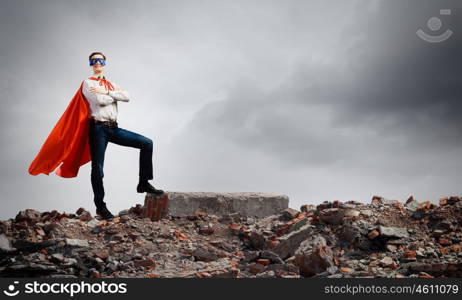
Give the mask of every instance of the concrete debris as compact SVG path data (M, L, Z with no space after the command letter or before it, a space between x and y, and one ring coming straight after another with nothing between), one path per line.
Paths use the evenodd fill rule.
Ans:
M146 209L140 204L122 211L113 220L100 220L84 208L79 208L75 213L41 212L31 209L20 211L14 219L0 221L0 277L38 277L61 278L91 277L158 278L288 278L311 277L340 278L353 277L385 277L392 278L415 277L462 277L462 201L456 196L440 198L438 202L419 202L411 196L404 203L374 195L370 204L353 201L325 201L318 205L307 204L296 210L276 201L260 215L256 213L256 200L231 202L225 197L220 198L212 194L202 203L189 199L187 213L175 214L170 213L155 221L145 215ZM206 204L217 200L227 207L210 209ZM178 210L182 198L176 194L175 199Z
M380 233L381 236L391 238L405 238L409 237L409 235L407 231L407 228L401 228L391 227L379 226L378 229Z
M289 200L287 195L283 195L260 193L223 193L201 192L168 192L168 213L171 215L188 215L192 214L196 211L201 211L220 216L229 214L238 213L244 216L251 216L264 217L276 214L287 208Z

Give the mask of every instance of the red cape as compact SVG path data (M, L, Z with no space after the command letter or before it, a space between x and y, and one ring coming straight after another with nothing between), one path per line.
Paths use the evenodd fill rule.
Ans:
M55 173L59 176L66 178L76 177L78 173L79 168L91 160L90 148L88 139L89 123L89 105L82 92L83 81L80 87L63 114L51 132L37 155L31 164L28 171L32 175L37 175L41 173L48 175L58 167Z

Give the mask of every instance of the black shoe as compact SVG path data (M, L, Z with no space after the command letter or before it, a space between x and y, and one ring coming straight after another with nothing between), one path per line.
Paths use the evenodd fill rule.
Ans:
M165 192L162 190L156 189L156 188L152 186L149 182L145 181L147 182L140 182L137 187L137 192L140 193L146 192L149 193L157 195L161 195Z
M114 218L114 215L108 210L106 206L99 208L96 209L96 214L102 217L102 219L104 219L106 220Z

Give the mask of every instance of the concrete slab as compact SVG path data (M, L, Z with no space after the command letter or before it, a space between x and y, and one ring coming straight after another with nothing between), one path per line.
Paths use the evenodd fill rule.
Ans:
M232 193L200 192L167 192L168 196L168 214L173 216L178 215L190 215L197 211L201 211L220 216L234 213L238 213L244 216L255 217L255 216L260 218L280 213L284 209L288 208L289 199L287 195L263 193L246 192ZM156 197L153 195L147 194L146 197Z

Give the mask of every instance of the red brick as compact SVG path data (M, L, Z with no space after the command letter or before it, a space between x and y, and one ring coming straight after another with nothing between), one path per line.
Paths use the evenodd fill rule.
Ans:
M145 201L144 206L142 212L143 217L147 217L151 219L153 221L157 221L164 217L167 213L168 203L168 196L169 195L165 194L161 196L150 196L145 198Z
M106 260L109 256L109 252L108 251L100 250L95 250L97 251L93 251L93 255L94 255L102 259L102 260Z
M80 214L78 218L82 221L84 221L84 222L92 220L93 218L89 212L87 211L85 211L81 214Z
M376 230L372 230L372 231L368 233L368 238L371 239L371 240L376 238L376 237L380 235L380 233Z
M266 267L263 265L258 263L254 263L249 266L249 270L252 274L256 274L260 273L264 271Z
M180 241L187 240L188 238L188 236L187 235L182 233L178 231L175 231L173 234L176 239Z
M412 195L406 200L405 204L407 204L416 200L414 198Z
M450 244L450 240L443 238L439 238L438 243L442 245L448 245Z
M239 266L239 262L237 261L231 261L230 263L231 267L237 268Z
M267 247L271 249L277 246L280 242L277 240L270 240L266 242L267 246Z
M352 273L354 270L352 268L346 267L340 267L339 270L343 273Z
M213 276L209 273L205 272L198 272L194 274L196 275L194 276L201 278L208 278Z
M259 264L266 266L270 264L272 262L268 259L258 259L257 262Z
M377 205L382 203L383 201L383 197L379 196L373 196L372 200L371 201L372 204Z
M147 259L142 259L134 260L134 265L137 267L142 267L152 269L156 268L155 267L155 260L151 258L145 258Z
M436 206L429 201L425 201L427 202L419 203L418 208L421 210L427 210L431 209L435 207Z
M439 201L439 205L442 206L446 205L448 200L450 199L447 197L443 197L445 198L440 198Z
M213 234L215 231L216 230L212 227L206 226L207 227L200 228L199 231L200 234L209 235Z
M229 228L233 234L238 234L241 228L241 226L240 225L235 223L231 223L229 226Z
M410 259L416 258L416 251L410 250L406 250L404 253L404 257L407 258L412 258Z
M85 208L81 207L76 211L77 216L78 215L82 215L81 214L86 211Z
M461 252L462 250L462 245L458 244L457 244L450 246L451 251L456 252Z
M450 198L449 196L448 204L453 204L460 201L460 197L456 196L451 196Z

